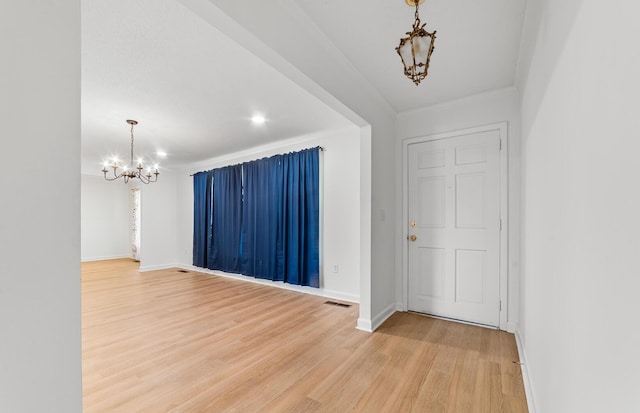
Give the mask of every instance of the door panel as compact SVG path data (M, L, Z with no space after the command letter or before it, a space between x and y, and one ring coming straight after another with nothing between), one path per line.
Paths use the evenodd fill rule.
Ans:
M418 204L422 206L418 212L419 223L421 228L445 228L446 186L444 177L427 177L418 179L418 188L420 199Z
M499 326L499 315L500 193L499 131L490 131L418 143L408 145L408 191L409 211L408 234L416 237L415 241L408 241L408 309L416 311L494 326Z
M484 198L485 192L484 184L485 176L484 172L471 174L456 175L456 197L455 201L456 211L456 227L461 229L470 228L485 228L484 209L485 202Z
M439 167L443 167L445 163L445 150L435 150L433 151L427 151L420 153L419 157L419 161L418 165L419 169L423 169Z
M485 285L484 281L485 275L485 261L486 251L457 249L456 252L456 269L455 273L456 279L456 302L463 302L479 304L484 304Z
M423 296L429 296L433 298L443 298L444 294L444 279L445 273L444 269L445 257L445 250L440 248L419 248L419 271L422 275L419 280L419 294Z

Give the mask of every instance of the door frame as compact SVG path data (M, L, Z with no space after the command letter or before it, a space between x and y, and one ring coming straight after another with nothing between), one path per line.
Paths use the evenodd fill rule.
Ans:
M497 123L424 136L404 139L402 143L402 165L403 181L402 188L403 194L402 201L403 205L402 210L402 299L400 306L402 311L408 311L408 257L409 251L407 239L409 234L408 197L409 193L408 186L408 155L409 145L424 142L440 140L489 131L498 131L500 140L499 160L500 174L499 192L500 200L500 216L501 228L499 234L499 290L500 303L499 330L507 330L508 308L508 238L509 231L508 210L508 121Z

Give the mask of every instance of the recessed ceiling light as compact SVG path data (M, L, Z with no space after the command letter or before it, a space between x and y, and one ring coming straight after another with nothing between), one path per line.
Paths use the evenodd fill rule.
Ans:
M264 116L260 115L254 115L251 119L252 123L256 125L260 125L264 124L266 120Z
M165 158L167 157L167 153L164 151L158 151L157 150L156 155L161 158Z

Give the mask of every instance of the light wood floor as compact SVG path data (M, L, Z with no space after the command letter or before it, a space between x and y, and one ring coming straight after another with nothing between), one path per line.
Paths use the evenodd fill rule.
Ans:
M82 263L83 380L84 412L151 412L466 412L527 412L518 360L513 334L398 312L373 334L356 330L357 305L347 308L325 304L322 298L220 277L169 270L139 273L135 262L128 260Z

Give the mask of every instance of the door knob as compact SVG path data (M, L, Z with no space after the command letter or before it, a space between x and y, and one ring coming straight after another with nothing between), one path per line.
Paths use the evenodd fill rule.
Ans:
M415 242L417 238L416 235L412 235L408 238L413 242L414 240Z

